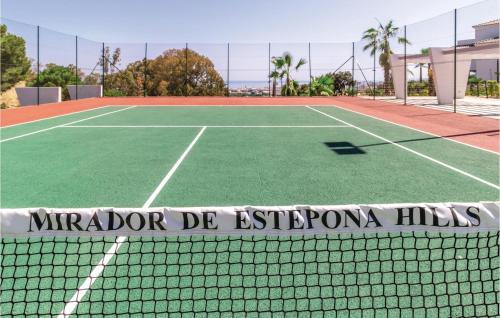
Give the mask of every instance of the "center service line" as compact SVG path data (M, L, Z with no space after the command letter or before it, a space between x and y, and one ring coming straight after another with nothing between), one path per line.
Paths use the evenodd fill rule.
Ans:
M440 165L444 167L459 173L482 183L498 190L500 190L500 186L480 178L443 162L426 155L397 143L359 127L342 120L309 106L305 106L308 108L323 115L355 128L367 134L384 141L414 154L428 160Z
M66 304L62 312L58 316L58 318L68 318L76 308L86 294L90 289L95 281L99 278L104 269L118 251L122 243L126 241L127 237L123 236L120 236L106 253L99 263L94 268L90 274L83 283L76 291L72 297ZM159 194L174 174L193 147L207 128L205 125L198 133L176 162L161 181L143 205L142 208L149 208Z

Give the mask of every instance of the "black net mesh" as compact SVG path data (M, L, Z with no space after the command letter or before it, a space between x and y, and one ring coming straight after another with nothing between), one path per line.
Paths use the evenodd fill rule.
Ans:
M467 234L418 232L414 233L392 233L301 236L259 236L231 237L194 236L150 238L142 237L127 238L111 257L101 273L96 274L95 265L101 262L106 252L115 248L115 238L54 238L2 239L1 312L4 317L34 317L59 314L88 276L95 275L91 289L80 289L81 301L71 311L73 316L86 316L141 317L166 314L170 317L228 317L233 316L264 317L462 317L499 316L499 237L497 231Z

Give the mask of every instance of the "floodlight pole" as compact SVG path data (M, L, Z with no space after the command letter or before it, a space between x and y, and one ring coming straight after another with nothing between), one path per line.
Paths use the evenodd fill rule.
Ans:
M308 45L308 49L309 67L309 96L312 96L312 71L311 54L311 44L309 41Z
M79 80L78 73L78 37L76 34L75 39L75 78L76 82L75 89L75 97L77 101L78 99L78 78Z
M456 112L456 103L457 95L456 97L457 83L457 9L455 9L454 12L454 89L453 108L455 114Z
M144 66L144 75L143 92L143 96L146 97L147 95L146 88L147 90L147 84L146 86L147 78L147 58L148 48L148 44L146 41L145 45L145 49Z
M406 40L407 36L407 27L405 24L404 29L404 40L405 38L404 45L404 105L407 105L407 44Z
M41 26L37 25L37 105L41 104L40 103L40 27Z

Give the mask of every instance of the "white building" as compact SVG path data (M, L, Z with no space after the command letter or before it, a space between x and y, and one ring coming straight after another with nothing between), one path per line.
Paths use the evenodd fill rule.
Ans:
M462 40L458 41L457 46L460 47L472 47L478 44L485 44L489 42L498 41L499 35L500 19L490 21L473 26L475 33L475 39ZM472 60L470 71L476 74L476 76L484 80L497 80L497 74L499 71L499 62L497 58L496 60Z

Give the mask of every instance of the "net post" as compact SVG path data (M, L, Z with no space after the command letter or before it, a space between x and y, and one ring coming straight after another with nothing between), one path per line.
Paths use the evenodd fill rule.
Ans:
M75 97L77 101L78 99L78 78L79 80L78 73L78 35L76 35L75 38L75 82L76 80L75 89Z
M456 113L456 103L457 95L456 97L457 81L457 9L454 9L454 80L453 87L454 85L453 102L453 112Z
M227 95L229 98L230 94L229 92L230 86L230 44L228 41L227 46Z
M311 44L309 41L308 46L308 54L309 62L308 60L309 68L309 96L312 96L312 74L311 51Z
M101 82L102 80L102 95L104 98L105 86L105 44L106 43L102 42L102 77Z
M147 81L147 56L148 48L148 44L146 41L145 45L145 49L144 64L144 75L143 92L143 96L146 97L147 95L146 89L147 89L146 83Z
M354 95L354 81L355 63L355 44L356 43L352 42L352 74L351 72L352 77L352 81L351 86L353 97Z
M404 45L404 105L407 105L407 43L406 39L407 35L407 27L405 24L404 29L404 40L405 38Z
M37 25L37 105L40 105L40 27L41 26Z
M185 93L184 91L184 96L186 96L188 95L188 91L187 87L188 83L188 44L186 41L185 46L185 80L184 87Z
M269 41L268 46L268 96L271 97L271 76L270 78L271 72L271 44Z

